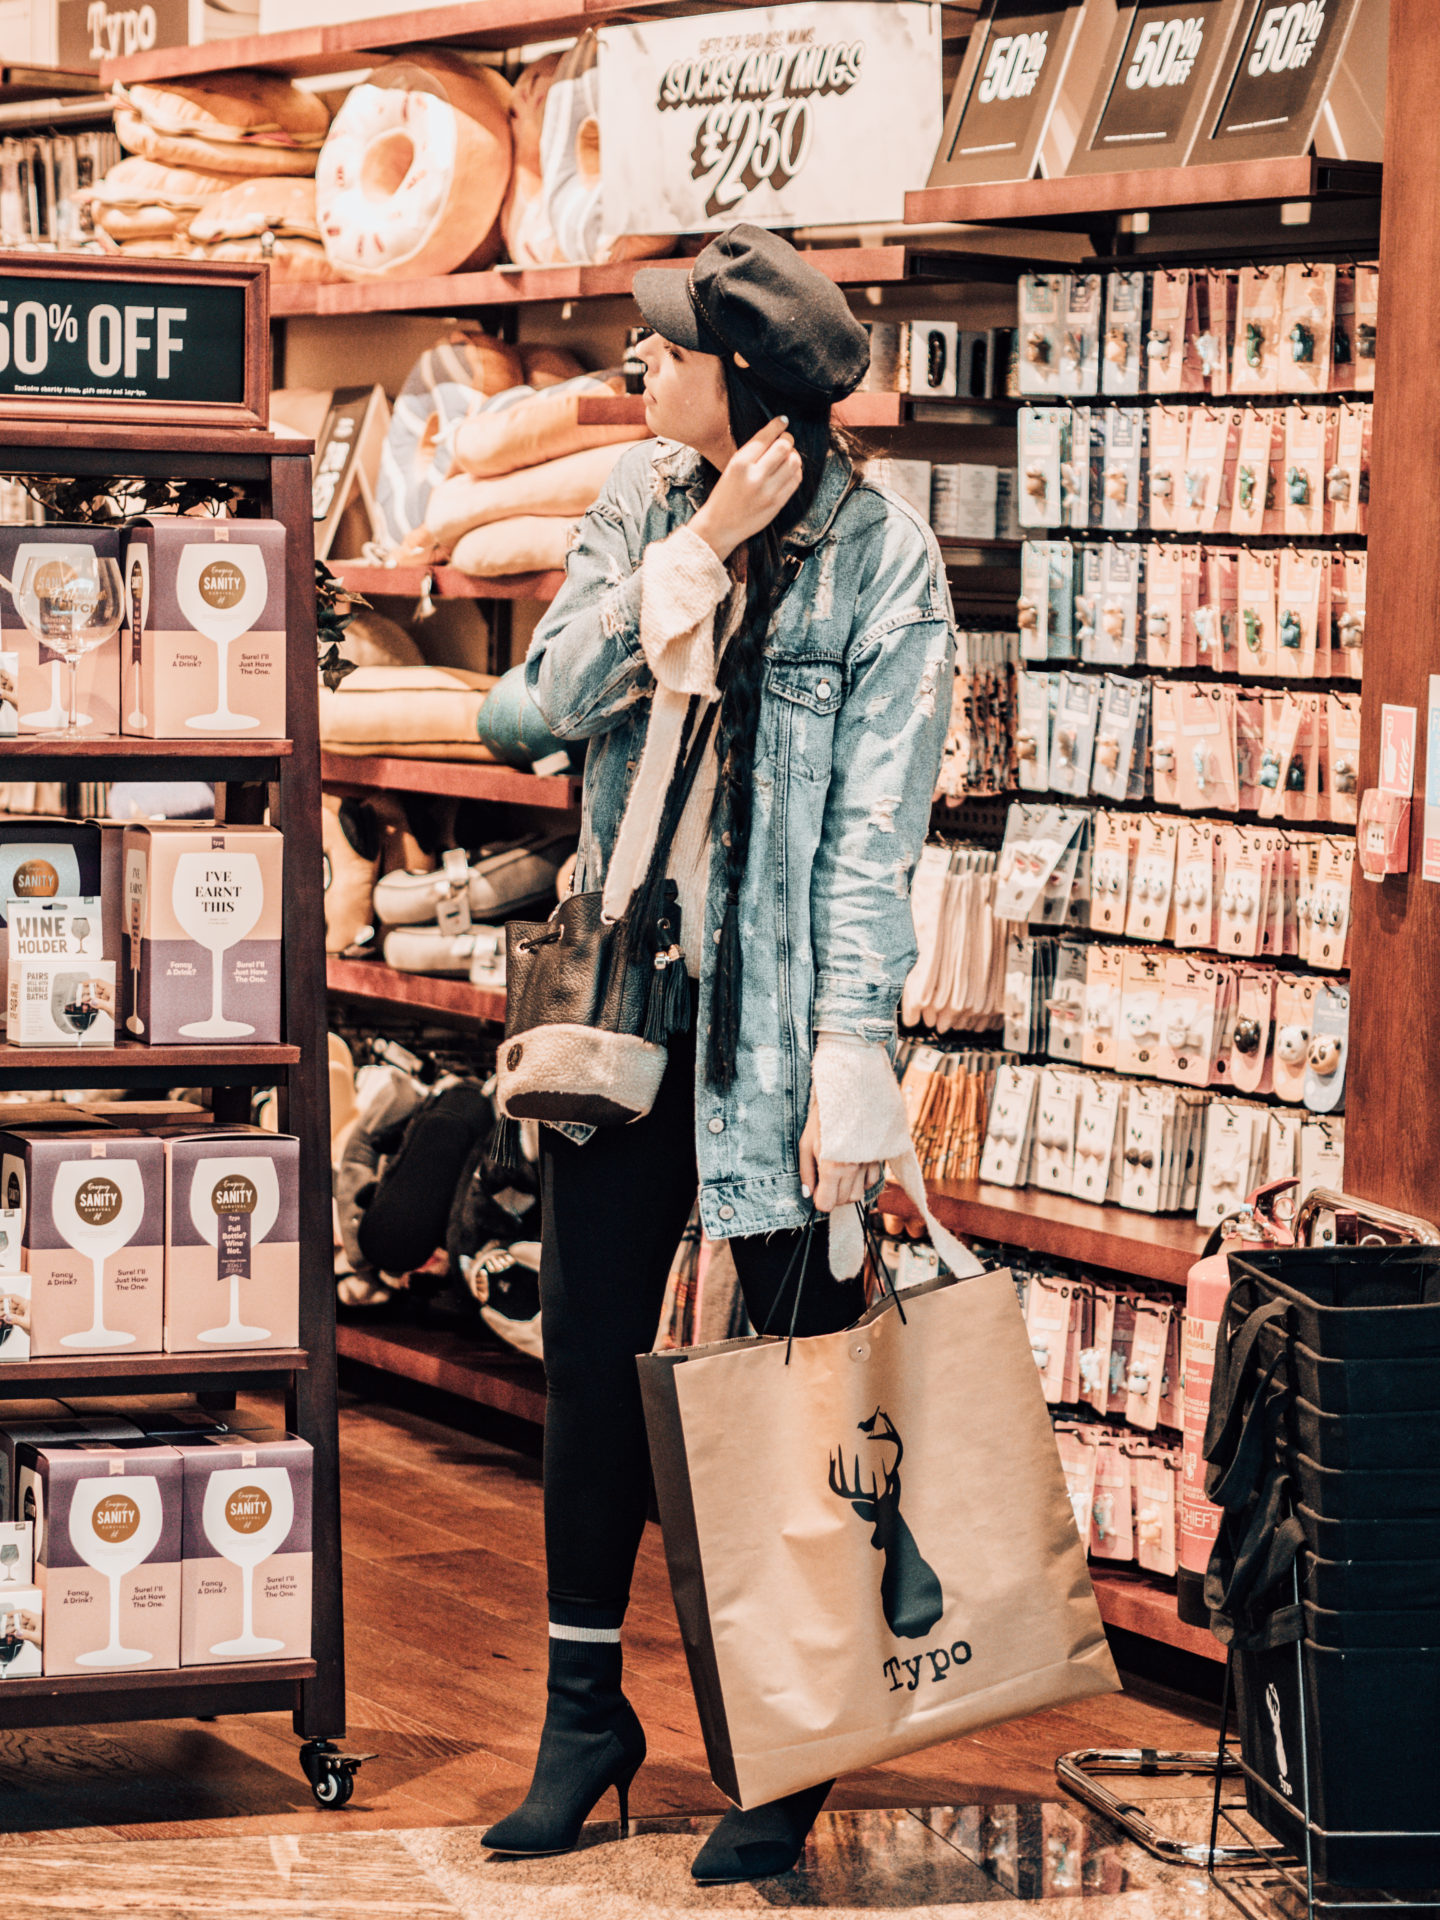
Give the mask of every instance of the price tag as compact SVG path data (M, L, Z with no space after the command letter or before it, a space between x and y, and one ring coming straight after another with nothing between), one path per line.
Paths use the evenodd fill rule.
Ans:
M928 184L936 186L1029 178L1033 175L1085 11L1082 4L1044 4L1042 0L991 0L972 34L948 110L945 127Z
M1120 10L1102 79L1067 172L1074 173L1183 164L1204 110L1227 39L1243 0L1141 0Z
M1226 77L1211 106L1209 133L1196 141L1189 157L1192 164L1302 154L1311 146L1335 68L1344 51L1359 8L1359 0L1246 0L1227 51Z
M261 266L230 267L146 261L143 268L94 255L59 264L55 256L12 255L0 262L0 414L63 420L69 418L264 426L269 369L267 271Z

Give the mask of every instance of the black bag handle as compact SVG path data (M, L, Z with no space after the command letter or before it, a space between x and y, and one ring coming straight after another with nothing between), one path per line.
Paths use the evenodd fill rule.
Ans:
M1274 1378L1286 1355L1282 1348L1260 1378L1243 1416L1238 1436L1228 1459L1212 1459L1207 1469L1204 1489L1207 1500L1231 1512L1245 1505L1263 1481L1272 1464L1279 1433L1280 1418L1289 1395Z
M1284 1316L1286 1309L1284 1301L1273 1301L1251 1313L1232 1339L1225 1338L1225 1316L1221 1321L1207 1422L1202 1448L1203 1458L1219 1467L1227 1466L1232 1459L1244 1424L1247 1390L1254 1379L1259 1357L1256 1344L1264 1329Z

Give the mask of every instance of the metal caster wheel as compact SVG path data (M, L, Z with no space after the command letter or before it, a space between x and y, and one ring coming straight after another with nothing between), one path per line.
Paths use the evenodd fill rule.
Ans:
M329 1740L318 1740L307 1743L301 1747L299 1756L302 1770L310 1784L314 1799L320 1806L332 1809L344 1807L353 1796L356 1771L364 1761L375 1756L371 1754L344 1754Z

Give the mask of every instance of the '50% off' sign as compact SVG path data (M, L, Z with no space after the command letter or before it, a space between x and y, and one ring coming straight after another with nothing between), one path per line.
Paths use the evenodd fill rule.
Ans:
M244 393L244 294L239 288L125 280L70 279L12 275L0 270L0 395L65 399L126 399L219 404L240 402Z

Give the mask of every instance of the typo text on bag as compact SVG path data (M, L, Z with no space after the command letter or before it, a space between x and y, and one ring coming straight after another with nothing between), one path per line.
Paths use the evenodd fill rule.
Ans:
M714 1780L745 1807L1013 1716L1117 1687L1013 1281L1005 1272L919 1286L880 1306L845 1333L795 1341L758 1339L643 1356L639 1362L667 1559Z

